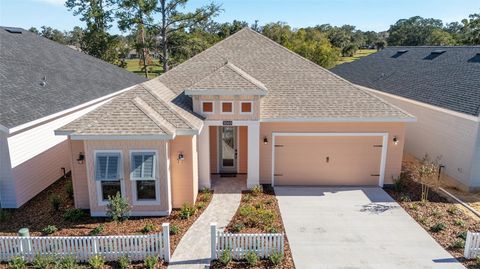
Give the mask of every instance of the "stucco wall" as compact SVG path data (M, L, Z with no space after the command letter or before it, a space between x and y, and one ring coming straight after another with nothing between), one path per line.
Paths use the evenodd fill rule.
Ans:
M196 136L178 136L172 141L170 141L170 159L172 198L172 202L173 208L180 208L185 203L194 204L198 193L198 165L197 140ZM178 160L178 156L181 152L184 157L184 161Z
M74 197L75 207L79 208L88 209L90 208L89 201L88 178L87 179L86 161L84 160L82 164L79 164L77 160L81 152L85 154L84 141L76 140L69 140L71 149L71 161L72 181L74 193Z
M384 183L389 184L393 183L394 179L398 178L401 171L401 166L405 136L405 123L318 123L294 123L292 122L278 123L260 122L260 137L262 140L265 135L268 139L269 143L267 145L260 143L260 183L271 184L272 152L272 132L301 132L336 133L334 132L343 133L389 133ZM393 136L397 136L399 143L395 146L392 141Z
M193 96L193 110L197 113L204 116L208 120L259 120L260 105L260 101L258 96ZM233 113L231 114L221 113L221 101L233 101ZM241 101L252 101L252 113L248 114L241 114L240 109ZM201 105L202 101L213 101L214 105L214 113L202 113L202 109Z

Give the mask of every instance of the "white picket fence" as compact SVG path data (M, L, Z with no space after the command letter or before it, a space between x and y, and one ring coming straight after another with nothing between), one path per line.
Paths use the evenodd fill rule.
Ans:
M117 260L122 256L127 256L130 261L137 261L144 260L147 256L152 255L158 256L168 263L170 259L169 223L162 224L162 233L147 235L103 236L89 236L67 237L44 236L34 237L6 236L0 236L0 261L9 261L16 256L21 256L28 261L32 261L36 255L52 255L56 257L74 257L80 262L86 262L93 256L100 255L109 261Z
M255 252L260 258L268 258L273 253L279 253L284 254L284 235L279 233L249 234L241 234L227 233L217 230L217 223L211 223L211 246L212 260L216 259L221 256L224 251L231 251L233 259L240 260L238 259L243 259L245 254L251 251Z
M464 257L467 259L473 259L480 255L480 232L472 232L468 231L467 234L465 245L464 253Z

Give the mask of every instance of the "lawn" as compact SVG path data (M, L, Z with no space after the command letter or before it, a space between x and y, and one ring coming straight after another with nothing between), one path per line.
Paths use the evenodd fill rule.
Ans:
M465 265L468 269L480 269L480 263L474 260L464 260L463 255L466 231L480 231L480 220L468 212L460 205L448 199L439 192L431 189L428 202L424 202L420 201L421 193L421 186L412 180L409 170L411 164L404 162L404 172L400 180L395 184L395 188L387 191L433 238L453 256Z
M242 197L240 205L236 213L226 228L226 232L235 233L285 233L277 200L275 196L274 189L270 186L266 186L262 189L255 189L242 192ZM279 266L274 266L267 260L260 260L256 266L248 266L245 261L231 261L228 265L224 265L217 261L214 261L211 268L271 268L290 269L295 268L293 260L286 235L285 236L285 252L283 261Z
M352 62L361 58L369 55L376 52L378 50L374 49L359 49L354 55L353 57L341 57L341 59L335 64L337 65L345 63Z
M126 69L131 72L135 73L139 75L144 76L144 72L142 69L143 66L140 59L127 59L125 60L127 64ZM155 59L152 61L154 62L154 66L150 66L149 69L149 79L154 78L160 75L163 69L159 60Z

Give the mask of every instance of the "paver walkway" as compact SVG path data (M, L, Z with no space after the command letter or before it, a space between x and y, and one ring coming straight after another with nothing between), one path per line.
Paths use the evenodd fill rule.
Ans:
M224 229L234 215L241 201L241 190L246 188L244 178L240 176L236 178L217 178L213 183L214 194L212 200L207 208L189 229L179 243L171 258L168 268L173 269L199 269L207 268L210 264L211 251L210 248L211 241L210 234L210 222L216 222L219 229Z

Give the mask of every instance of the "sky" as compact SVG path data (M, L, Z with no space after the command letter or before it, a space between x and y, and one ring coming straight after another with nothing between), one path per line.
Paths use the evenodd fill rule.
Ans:
M365 30L382 31L386 30L399 19L412 17L418 15L424 17L441 19L445 22L459 21L474 13L480 13L480 0L214 0L216 4L221 4L223 11L215 20L221 22L230 22L236 19L252 23L257 19L260 25L271 22L283 21L294 27L302 27L328 23L339 26L346 24L355 25L358 29ZM44 25L63 30L71 30L75 25L84 26L83 22L64 6L65 0L0 0L0 25L26 28L35 27L39 28ZM187 5L186 10L191 10L211 2L204 0L190 0ZM118 29L112 27L112 33L119 33Z

